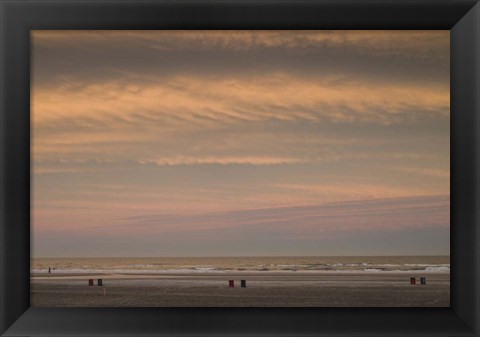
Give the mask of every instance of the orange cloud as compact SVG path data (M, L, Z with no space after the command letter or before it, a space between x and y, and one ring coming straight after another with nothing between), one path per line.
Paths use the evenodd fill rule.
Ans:
M62 31L34 30L31 37L36 45L53 45L75 43L86 43L124 41L136 41L137 45L145 45L151 48L166 51L179 48L184 49L203 47L204 48L215 48L232 49L242 51L258 48L269 48L300 49L322 45L331 48L346 46L353 47L368 53L384 54L387 58L396 55L427 58L434 54L441 52L448 60L449 39L449 31L434 30L408 31L396 30L392 31L362 30L343 30L285 31L278 30L272 31L190 31L186 30L176 31ZM171 42L175 42L173 47Z
M255 121L276 118L282 120L302 119L313 120L329 119L342 122L354 121L380 123L394 123L415 114L414 108L428 111L434 116L438 114L445 116L449 111L449 83L432 85L397 83L388 85L362 82L353 80L339 85L331 85L328 79L310 80L302 79L279 73L266 77L247 79L176 77L145 85L134 83L138 90L133 92L128 88L134 84L127 81L88 85L80 90L66 90L62 87L51 90L36 89L33 94L32 110L34 121L38 123L53 121L63 118L90 118L91 123L110 117L110 121L118 121L113 126L134 122L140 117L153 119L160 117L166 118L166 122L176 124L183 122L196 123L207 126L219 122Z

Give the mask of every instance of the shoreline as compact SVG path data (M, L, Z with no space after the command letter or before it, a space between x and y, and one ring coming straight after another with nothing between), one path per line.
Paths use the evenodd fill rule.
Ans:
M296 277L300 276L309 277L321 276L326 277L359 276L393 276L418 277L438 275L451 275L446 272L402 271L388 271L376 272L354 271L304 271L300 272L266 271L230 271L228 272L161 272L134 272L128 273L124 272L120 273L113 272L111 273L103 272L67 273L69 272L53 273L31 273L31 280L66 279L82 279L101 276L106 279L123 279L128 277L137 279L146 278L162 278L181 277L188 278L219 278L243 276L244 277Z

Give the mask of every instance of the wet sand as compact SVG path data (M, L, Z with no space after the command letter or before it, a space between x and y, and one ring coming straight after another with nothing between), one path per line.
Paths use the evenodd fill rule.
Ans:
M425 273L419 274L401 273L287 273L243 272L245 273L230 273L124 274L31 274L31 305L38 307L448 307L450 303L450 275L446 273ZM427 285L419 285L419 277L426 277ZM417 285L410 285L410 277L417 277ZM95 286L88 286L88 278L95 278ZM103 286L96 286L96 278L103 278ZM235 280L235 288L228 288L228 280ZM241 279L247 280L247 288L240 288Z

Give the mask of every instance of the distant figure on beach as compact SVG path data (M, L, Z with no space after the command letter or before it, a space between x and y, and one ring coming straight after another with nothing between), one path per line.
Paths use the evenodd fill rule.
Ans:
M51 267L48 268L48 273L51 274Z

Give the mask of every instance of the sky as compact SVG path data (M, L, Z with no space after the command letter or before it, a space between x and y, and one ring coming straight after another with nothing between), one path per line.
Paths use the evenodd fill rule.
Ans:
M31 90L32 257L55 257L341 255L448 255L450 218L450 144L449 31L36 31L31 32L32 67Z

